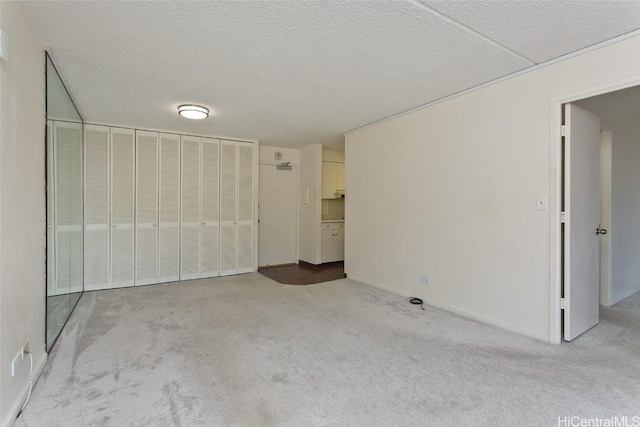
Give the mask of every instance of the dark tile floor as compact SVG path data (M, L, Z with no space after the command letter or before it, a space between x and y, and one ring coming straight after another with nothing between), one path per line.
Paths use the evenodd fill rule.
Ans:
M278 267L267 267L259 268L258 272L282 284L307 285L336 280L346 277L344 273L344 262L340 261L339 262L327 263L316 266L310 264L302 263L295 265L290 265Z

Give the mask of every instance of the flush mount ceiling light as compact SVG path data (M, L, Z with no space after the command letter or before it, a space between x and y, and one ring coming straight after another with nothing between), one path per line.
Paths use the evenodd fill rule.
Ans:
M208 117L209 113L208 109L202 106L188 104L186 105L182 105L178 106L178 113L183 117L196 120L201 119Z

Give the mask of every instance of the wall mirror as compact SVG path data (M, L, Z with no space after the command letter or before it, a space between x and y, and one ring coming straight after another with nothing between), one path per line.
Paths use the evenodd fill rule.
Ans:
M83 121L48 54L45 54L46 58L46 183L46 302L46 349L50 350L83 292Z

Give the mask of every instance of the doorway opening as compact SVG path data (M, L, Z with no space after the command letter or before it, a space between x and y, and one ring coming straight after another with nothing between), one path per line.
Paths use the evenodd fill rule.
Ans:
M640 250L640 121L640 85L564 103L562 111L562 163L560 207L561 305L560 326L564 341L571 341L598 324L600 317L609 318L617 315L617 310L630 311L625 315L640 316L640 260L637 255Z

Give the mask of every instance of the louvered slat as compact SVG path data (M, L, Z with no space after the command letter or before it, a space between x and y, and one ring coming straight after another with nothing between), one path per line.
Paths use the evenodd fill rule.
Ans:
M111 270L111 278L110 287L117 287L130 286L134 284L134 198L135 134L133 130L111 127L111 134Z
M179 280L180 255L180 230L179 226L180 214L180 140L178 135L160 134L160 161L159 184L159 262L159 283Z

